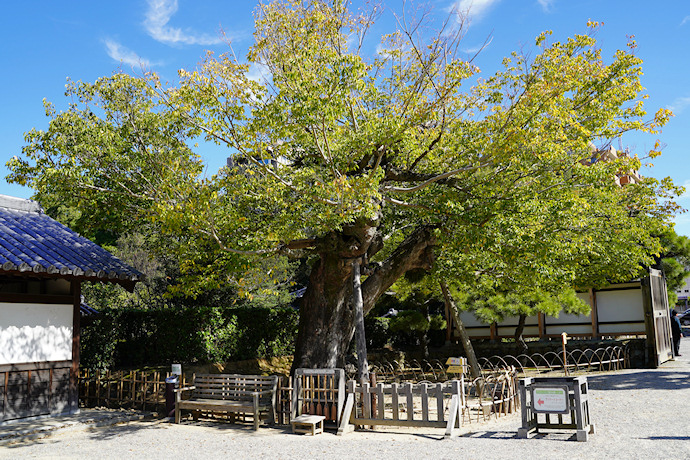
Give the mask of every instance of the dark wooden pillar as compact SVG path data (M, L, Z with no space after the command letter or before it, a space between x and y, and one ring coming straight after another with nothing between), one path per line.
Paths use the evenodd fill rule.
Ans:
M81 315L80 311L81 299L81 282L77 281L72 281L73 301L73 328L72 351L72 362L70 371L69 400L70 413L74 413L78 412L79 406L78 380L79 376L80 342L80 319Z
M591 309L592 336L595 340L600 338L598 319L598 315L596 295L596 291L591 287L589 290L589 301Z
M540 340L545 338L546 334L546 326L545 322L546 316L544 313L539 313L537 314L538 320L538 330Z

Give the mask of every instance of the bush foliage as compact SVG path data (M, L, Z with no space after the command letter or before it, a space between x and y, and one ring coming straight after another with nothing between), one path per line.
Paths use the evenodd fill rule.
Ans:
M167 365L174 362L185 363L204 363L223 362L288 355L293 353L299 315L298 311L291 308L215 307L198 307L146 309L131 309L103 308L90 324L82 328L81 343L81 367L92 369L111 369L121 367L136 367L152 365Z

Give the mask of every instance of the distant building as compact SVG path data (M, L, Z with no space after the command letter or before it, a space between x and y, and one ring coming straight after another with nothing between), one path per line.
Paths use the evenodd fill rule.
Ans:
M583 161L583 164L590 165L602 161L612 161L621 158L628 157L629 153L627 150L623 151L616 151L616 149L611 146L607 149L599 150L592 144L591 146L592 156ZM629 172L617 174L615 180L618 185L621 186L629 184L633 184L641 181L641 177L637 171L627 171Z
M0 425L6 421L51 415L78 413L78 386L80 327L82 315L89 315L96 311L82 304L81 289L82 282L99 282L119 284L131 291L142 275L122 262L102 248L46 215L37 202L0 195Z
M676 290L676 294L678 299L677 302L677 306L680 306L682 311L686 311L689 307L688 303L688 299L690 292L690 276L684 280L684 284Z

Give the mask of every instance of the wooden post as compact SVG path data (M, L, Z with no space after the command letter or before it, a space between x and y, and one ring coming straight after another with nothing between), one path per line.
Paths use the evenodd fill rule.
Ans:
M538 322L539 338L543 340L546 336L546 328L545 319L546 315L543 313L538 313Z
M566 345L568 338L568 336L566 332L564 332L560 335L562 335L562 346L563 360L565 376L568 376L567 357L566 349Z
M79 400L78 378L80 357L80 321L81 313L80 309L81 301L81 283L78 281L72 281L73 307L72 342L72 362L71 362L68 397L69 405L69 412L74 414L78 412L79 408L78 400Z
M594 339L599 339L601 336L599 332L598 318L598 314L596 296L596 292L593 288L589 288L589 298L591 310L590 314L592 323L592 335Z

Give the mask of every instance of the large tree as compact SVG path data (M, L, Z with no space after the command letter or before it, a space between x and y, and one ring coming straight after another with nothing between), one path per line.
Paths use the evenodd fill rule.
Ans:
M172 236L168 243L185 257L184 267L197 274L195 288L228 282L244 287L258 258L307 257L313 265L302 301L295 367L330 367L341 363L354 332L353 267L362 264L361 294L365 314L392 284L409 270L433 270L440 279L487 285L528 284L543 292L556 292L588 275L594 281L630 277L661 248L655 234L675 208L665 199L674 185L649 179L622 189L615 184L614 176L641 166L636 156L600 161L608 141L630 130L653 132L664 124L669 114L662 110L647 120L641 101L641 61L634 56L634 41L605 62L591 35L579 35L562 42L549 43L549 32L537 37L535 57L514 54L504 60L504 69L484 80L477 80L477 67L458 53L461 34L453 17L432 34L428 15L413 23L401 14L398 29L383 37L377 54L366 53L367 33L376 15L354 15L343 1L280 1L257 8L255 42L243 64L232 54L209 56L195 71L182 71L179 85L167 88L151 73L140 79L119 75L80 86L84 101L61 113L50 112L50 129L30 132L23 157L10 161L11 180L31 184L41 194L63 194L78 206L141 211ZM194 139L226 146L235 164L209 179L199 179L199 162L189 146ZM263 262L261 275L273 272ZM251 78L259 69L264 77ZM98 100L97 114L90 108Z

